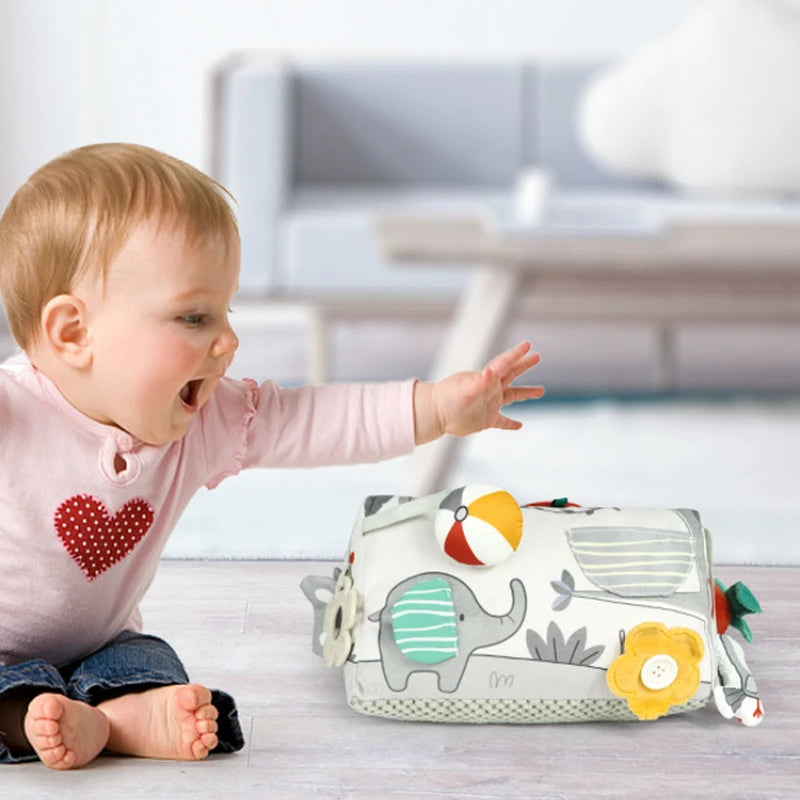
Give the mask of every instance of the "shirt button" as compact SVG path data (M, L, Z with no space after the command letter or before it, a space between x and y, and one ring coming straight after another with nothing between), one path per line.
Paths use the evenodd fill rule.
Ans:
M661 654L650 657L643 665L640 674L641 681L646 688L657 691L665 688L669 686L674 682L678 675L679 670L678 665L674 658L666 654Z

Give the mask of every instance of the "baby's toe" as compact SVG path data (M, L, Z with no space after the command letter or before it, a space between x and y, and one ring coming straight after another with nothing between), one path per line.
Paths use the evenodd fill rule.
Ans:
M207 719L205 720L198 720L196 724L196 731L200 734L216 733L218 728L216 720L211 719Z
M199 707L195 713L195 715L198 720L203 719L211 719L216 720L218 717L218 709L212 704L208 703Z
M73 751L67 750L63 743L51 748L43 748L38 754L41 761L48 767L59 770L68 770L75 766L76 762L76 755Z

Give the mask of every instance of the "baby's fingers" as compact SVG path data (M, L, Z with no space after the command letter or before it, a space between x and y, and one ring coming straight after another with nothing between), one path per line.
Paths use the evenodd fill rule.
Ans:
M540 362L541 358L539 353L534 352L518 360L511 368L509 373L504 376L503 382L506 387L517 378L525 373Z
M504 390L502 404L506 405L527 400L541 398L545 393L544 387L540 386L526 386L522 387L509 387Z
M493 427L496 428L506 430L519 430L522 426L522 422L499 414Z
M514 366L531 348L531 344L527 341L523 341L506 351L498 355L489 362L488 367L491 367L496 374L504 377L509 371L513 370Z

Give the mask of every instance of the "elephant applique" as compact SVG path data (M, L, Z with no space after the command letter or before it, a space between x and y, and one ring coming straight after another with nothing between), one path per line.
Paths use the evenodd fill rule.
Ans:
M512 606L507 614L496 616L485 611L470 588L460 579L446 573L431 572L409 577L391 589L383 609L369 616L370 621L379 621L379 644L384 675L390 689L399 692L407 687L409 676L415 672L436 672L440 692L452 693L458 688L469 658L475 650L505 641L518 631L524 619L527 607L526 593L521 580L513 579L510 583Z

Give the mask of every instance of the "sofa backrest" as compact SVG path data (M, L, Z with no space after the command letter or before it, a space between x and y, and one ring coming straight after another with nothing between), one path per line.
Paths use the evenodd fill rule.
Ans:
M588 61L542 62L528 68L531 75L528 82L535 85L535 106L529 104L532 119L529 126L534 139L535 161L551 175L554 181L561 189L615 189L638 185L628 179L609 173L593 161L579 140L577 128L577 115L583 92L588 82L596 72L606 66L606 62Z
M575 117L583 87L602 62L405 62L304 65L291 71L293 163L291 181L295 187L321 186L400 187L428 186L505 188L512 184L522 168L535 164L545 167L561 187L614 188L630 183L600 169L587 155L577 138Z
M293 73L294 120L294 181L296 185L435 186L501 187L510 185L525 160L523 70L522 65L491 63L376 63L369 64L304 66Z

